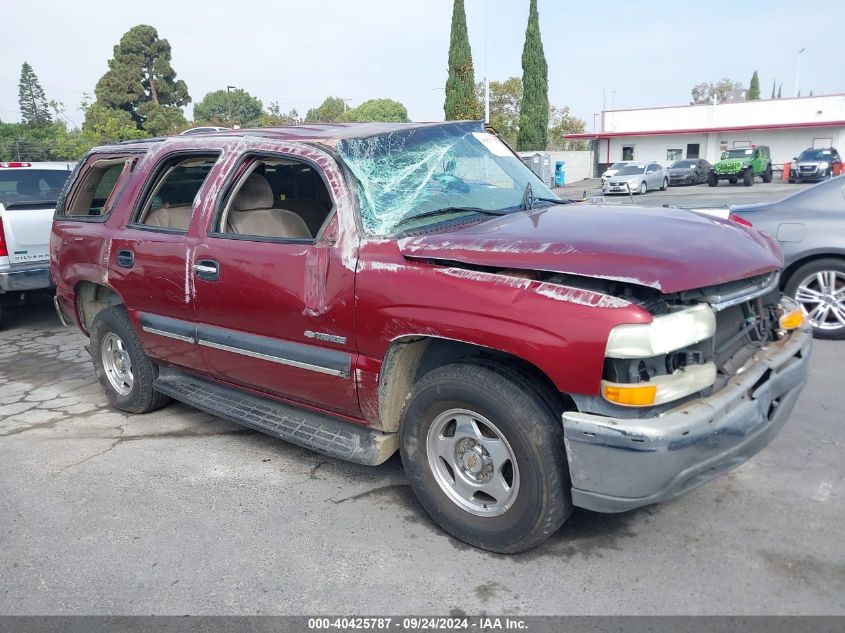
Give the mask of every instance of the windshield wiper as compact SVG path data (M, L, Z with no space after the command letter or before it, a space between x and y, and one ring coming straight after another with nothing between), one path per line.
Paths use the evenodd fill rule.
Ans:
M425 212L411 216L406 217L400 220L394 227L395 228L412 221L420 219L453 213L458 213L463 212L497 216L506 214L508 211L500 210L491 210L478 207L466 207L457 206L453 207L446 207Z

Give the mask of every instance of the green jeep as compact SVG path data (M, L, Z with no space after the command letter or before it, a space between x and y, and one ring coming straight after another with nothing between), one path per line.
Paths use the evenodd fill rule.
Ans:
M752 147L733 148L722 153L721 158L710 170L708 180L709 186L713 187L717 186L719 180L727 180L732 184L736 184L740 178L745 186L751 186L755 176L759 176L764 183L770 183L772 179L772 170L769 147L765 146L750 146Z

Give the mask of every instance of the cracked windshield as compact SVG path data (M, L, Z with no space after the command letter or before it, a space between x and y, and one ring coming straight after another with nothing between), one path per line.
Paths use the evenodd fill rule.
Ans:
M494 136L484 131L483 124L473 124L423 127L360 139L347 139L338 143L337 150L358 180L363 224L368 233L385 235L473 214L511 211L519 209L526 195L527 184L529 197L555 199L554 195L522 162L507 146Z

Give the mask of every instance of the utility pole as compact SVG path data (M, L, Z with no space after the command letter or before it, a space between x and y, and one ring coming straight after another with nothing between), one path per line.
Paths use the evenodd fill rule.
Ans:
M490 120L490 107L489 84L488 61L488 0L484 0L484 31L485 35L484 46L484 61L485 105L485 123L489 124Z
M799 80L800 70L801 54L807 49L803 48L798 51L797 58L796 76L795 83L795 96L797 97L799 93Z
M231 95L230 90L237 88L234 86L228 85L226 86L227 94L227 122L231 123L232 119L232 112Z

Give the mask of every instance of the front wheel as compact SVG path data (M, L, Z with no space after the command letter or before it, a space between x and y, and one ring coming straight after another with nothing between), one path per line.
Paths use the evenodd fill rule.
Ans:
M718 179L716 175L711 173L708 176L707 182L710 187L714 187L718 186Z
M638 194L640 195L644 195L648 192L648 188L646 182L642 182L638 190Z
M754 177L753 170L749 168L744 171L742 177L744 187L745 186L752 186Z
M794 298L800 304L813 328L813 333L816 338L827 339L845 339L845 259L826 258L813 261L800 267L789 278L784 289L785 293Z
M501 367L466 363L457 363L438 368L425 375L414 387L403 415L400 431L402 461L413 490L428 513L443 529L462 541L498 553L515 553L529 549L543 542L561 526L571 511L570 486L561 422L548 402L522 375Z
M153 389L153 383L159 373L157 367L142 350L136 334L125 310L122 306L113 306L101 310L94 319L91 329L91 354L96 373L111 405L118 409L132 413L145 413L159 408L169 401L168 397Z
M668 189L669 184L668 179L664 178L662 185L660 188L661 191L664 191Z

